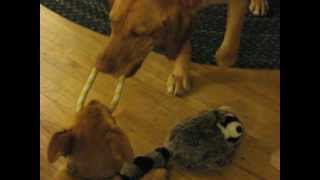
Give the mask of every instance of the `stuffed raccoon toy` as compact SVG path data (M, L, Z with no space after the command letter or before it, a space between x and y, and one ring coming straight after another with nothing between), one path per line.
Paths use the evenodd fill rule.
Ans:
M181 122L173 128L166 141L164 147L158 148L146 155L136 157L133 162L129 162L125 163L120 172L123 179L128 180L136 180L141 178L153 168L166 168L169 162L173 162L185 168L195 170L218 170L224 167L231 162L231 158L241 141L241 138L244 132L243 127L241 123L234 113L232 113L224 107L222 107L204 112L195 117L189 118Z

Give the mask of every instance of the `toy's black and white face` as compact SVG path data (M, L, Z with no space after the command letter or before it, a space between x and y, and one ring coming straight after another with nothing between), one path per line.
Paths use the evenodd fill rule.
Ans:
M217 125L223 134L225 139L229 142L232 143L237 143L243 134L243 126L239 120L234 113L232 113L229 111L222 111L223 116L223 120L217 124Z

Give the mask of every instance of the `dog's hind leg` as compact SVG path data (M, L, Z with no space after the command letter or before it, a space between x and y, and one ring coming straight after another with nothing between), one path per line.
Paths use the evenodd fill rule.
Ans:
M183 95L191 89L191 83L189 74L190 67L189 69L191 57L191 42L187 41L184 45L177 58L175 61L173 72L170 74L167 83L167 92L170 94L168 95L181 96Z
M216 53L215 58L216 56L216 61L219 66L226 67L233 66L236 61L240 44L240 36L242 29L244 21L245 16L248 8L248 0L228 0L228 4L227 23L223 41Z
M269 7L268 0L250 0L249 10L250 10L253 15L258 16L262 16L266 15L268 10L269 10Z

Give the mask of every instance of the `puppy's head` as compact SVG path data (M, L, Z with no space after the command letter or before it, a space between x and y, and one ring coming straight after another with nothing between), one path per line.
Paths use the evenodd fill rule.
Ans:
M97 69L103 72L115 75L125 74L129 76L133 75L139 68L148 54L152 51L155 46L160 46L164 48L169 59L175 59L184 43L189 37L191 22L191 12L189 6L184 2L187 0L112 0L112 7L109 15L111 23L111 27L112 31L109 42L103 53L97 58Z
M127 137L117 125L115 121L111 116L107 107L96 101L91 101L82 111L77 114L76 123L70 129L60 132L55 133L51 138L48 149L48 158L49 162L54 162L61 156L67 157L69 161L68 162L75 170L78 176L92 178L107 177L112 175L120 169L124 161L133 159L133 152Z

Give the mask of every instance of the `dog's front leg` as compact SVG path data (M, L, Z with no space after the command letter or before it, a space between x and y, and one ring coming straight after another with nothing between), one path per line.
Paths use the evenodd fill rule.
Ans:
M242 29L246 12L247 12L248 6L248 0L229 0L228 3L228 7L227 20L226 29L223 42L217 51L215 57L216 57L216 61L219 66L226 67L233 66L236 61L240 44L240 36Z
M183 95L191 89L191 84L190 80L189 71L191 56L191 42L187 41L184 45L179 54L176 60L175 60L173 72L170 74L167 83L167 92L171 95L177 96L181 96Z

